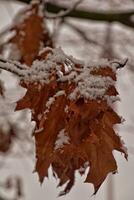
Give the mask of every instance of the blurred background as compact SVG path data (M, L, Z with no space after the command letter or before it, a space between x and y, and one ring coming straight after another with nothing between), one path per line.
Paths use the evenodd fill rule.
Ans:
M97 195L93 196L93 187L91 184L83 183L84 179L84 175L81 179L77 173L76 184L68 195L59 198L62 200L79 200L83 199L108 200L134 200L134 188L133 184L134 176L134 62L134 25L125 25L117 21L110 23L108 21L90 20L92 19L85 20L68 17L63 23L61 19L48 20L47 24L50 30L56 46L61 46L67 54L72 55L76 58L89 62L93 60L97 60L101 58L128 58L129 60L127 65L125 68L118 71L118 79L117 86L120 96L121 101L115 104L115 108L118 112L125 120L120 126L116 127L119 134L125 142L125 145L128 149L128 163L119 152L113 152L115 156L118 166L118 173L115 175L109 176L98 191ZM49 174L49 179L46 179L42 185L39 183L37 174L33 173L35 160L34 149L34 142L31 138L33 124L30 124L30 111L27 110L22 113L14 116L14 121L21 120L21 124L18 128L19 132L19 137L15 140L9 153L0 153L0 200L15 200L19 199L32 200L56 200L58 196L59 190L57 187L57 181L52 176L51 168ZM78 8L83 9L92 10L96 12L113 12L117 13L126 12L131 12L131 19L134 23L134 0L86 0L81 2ZM24 8L26 4L18 1L4 0L0 0L0 45L3 41L3 33L10 25L15 15L20 9ZM9 73L3 71L0 75L1 79L4 81L6 89L6 95L8 100L12 101L21 97L25 94L25 90L17 85L17 79ZM76 1L63 0L57 1L53 0L52 3L57 3L69 6ZM16 192L21 193L20 198L16 197Z

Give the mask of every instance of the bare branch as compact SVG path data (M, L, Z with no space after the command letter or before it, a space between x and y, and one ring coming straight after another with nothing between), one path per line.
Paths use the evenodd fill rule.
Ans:
M84 19L92 20L102 22L118 22L128 26L134 28L134 22L132 20L132 16L134 15L134 11L120 11L116 12L114 11L110 12L102 11L82 10L79 9L75 10L74 10L67 15L65 16L67 17L71 17L75 18ZM48 12L57 13L61 11L59 10L65 10L68 8L48 3L47 4L47 10Z
M65 25L69 26L71 28L77 32L84 40L90 44L92 43L92 44L100 46L102 45L95 40L91 39L88 37L87 36L84 31L78 28L78 27L71 23L66 20L62 21L66 24Z

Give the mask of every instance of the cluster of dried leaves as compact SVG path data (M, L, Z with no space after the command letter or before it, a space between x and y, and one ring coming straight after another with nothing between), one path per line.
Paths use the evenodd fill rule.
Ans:
M56 74L52 74L52 81L48 84L43 85L39 91L38 85L26 85L27 91L26 95L17 103L17 109L30 108L33 112L33 118L36 122L38 131L34 133L36 144L36 158L37 156L36 171L38 172L41 183L48 174L48 168L52 165L53 172L57 175L60 181L59 186L61 186L67 182L67 186L62 194L69 192L74 183L75 177L75 171L83 168L82 175L86 169L84 166L87 162L90 169L85 182L94 183L95 193L96 193L102 183L105 179L109 172L115 173L117 170L116 162L112 153L115 149L125 154L126 159L127 156L123 148L120 137L114 132L113 126L118 123L121 123L121 119L117 114L107 103L108 102L101 99L93 100L89 100L79 97L76 100L72 101L67 98L76 86L74 84L67 82L57 82L56 78ZM55 145L59 132L64 129L70 140L69 144L67 144L58 149L55 149ZM95 69L91 72L95 75L108 76L114 79L116 79L114 72L107 66L100 69ZM66 95L56 97L48 113L48 108L46 107L47 101L59 91L65 90ZM106 93L110 96L115 96L118 94L115 88L111 86Z
M19 101L18 101L16 110L21 110L25 108L31 108L33 120L36 122L36 128L34 133L36 149L36 156L37 160L35 170L39 174L40 182L43 182L44 178L48 176L48 168L52 165L53 174L59 178L59 187L66 183L68 183L61 195L65 194L70 191L70 190L74 184L75 178L75 172L77 169L82 176L85 172L87 166L91 167L84 182L93 183L94 187L96 193L102 183L110 172L115 173L117 170L117 165L112 152L115 150L119 151L124 154L127 159L127 155L124 149L120 137L116 134L113 128L114 125L121 123L121 119L113 109L107 102L106 100L99 98L92 100L86 98L78 95L75 100L70 100L68 97L77 86L75 83L68 81L63 82L57 81L56 71L52 70L49 83L47 84L21 82L21 85L27 89L25 96ZM20 62L31 66L32 62L37 58L40 60L47 60L49 54L53 54L51 50L43 52L39 56L40 45L42 42L43 46L53 46L46 27L42 27L44 17L39 15L40 4L35 3L26 11L22 13L22 16L26 15L26 18L16 25L14 29L16 33L14 37L9 41L16 44L21 54ZM99 66L92 68L91 74L95 77L99 75L103 77L109 77L115 81L116 81L116 73L110 66L98 67ZM55 148L56 140L57 142L58 134L63 129L69 139L68 143L63 145L59 148ZM54 101L49 109L46 105L50 98L54 96L57 92L65 90L64 91L66 95L56 96ZM104 95L113 96L119 95L114 86L110 86ZM65 67L64 63L56 63L62 66L62 73L65 74ZM75 63L76 70L82 67L79 63Z

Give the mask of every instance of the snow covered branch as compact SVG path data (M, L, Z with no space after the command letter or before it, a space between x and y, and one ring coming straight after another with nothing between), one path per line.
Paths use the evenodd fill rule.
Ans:
M30 68L25 65L12 61L7 61L3 59L0 59L0 68L11 72L19 76L20 80L26 83L39 83L39 85L49 84L52 80L53 77L58 82L64 82L62 83L68 82L77 85L73 92L69 94L68 98L71 100L75 100L78 95L86 98L87 99L91 99L102 98L110 102L111 100L113 103L114 99L105 94L109 87L115 84L115 80L108 76L104 77L98 74L94 75L92 71L99 69L105 69L109 68L111 71L115 72L119 68L124 67L128 61L126 59L124 62L116 61L111 61L100 59L99 62L88 63L86 64L83 62L75 59L71 56L66 55L61 48L57 48L53 49L47 47L39 53L40 59L42 55L49 51L44 59L35 60ZM52 99L56 99L54 95Z
M90 72L93 68L98 66L101 67L108 66L113 69L112 70L124 67L128 60L127 58L124 62L116 60L111 61L103 60L102 58L102 61L90 63L85 65L85 63L81 61L75 59L71 56L67 56L62 50L61 48L52 49L48 47L46 47L41 51L39 55L49 50L51 52L47 55L47 59L41 60L35 60L30 69L28 66L15 61L9 60L4 59L0 57L0 69L2 69L10 72L16 75L22 80L29 82L36 82L47 83L49 82L50 74L51 74L53 70L55 70L58 78L58 81L60 81L64 82L69 80L69 81L75 78L78 79L79 73L83 74L87 73L88 74L86 70ZM63 63L65 69L65 73L62 72L62 65ZM81 67L77 68L76 68L75 64L77 64Z

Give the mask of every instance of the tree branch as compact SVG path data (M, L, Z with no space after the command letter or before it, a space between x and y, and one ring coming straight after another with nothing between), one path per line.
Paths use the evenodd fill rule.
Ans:
M63 23L72 29L80 35L85 41L86 42L90 43L88 44L93 44L98 46L102 46L100 43L95 40L92 39L87 36L85 32L73 24L66 20L64 20Z
M125 11L111 12L101 11L83 10L77 9L70 12L65 16L67 17L71 17L81 19L92 20L100 22L118 22L129 27L130 27L134 28L134 21L132 19L133 14L134 16L134 11ZM46 6L48 12L54 13L58 13L63 10L65 11L69 9L68 8L63 6L58 5L49 3L47 3ZM16 0L24 3L28 3L31 1L29 0Z

